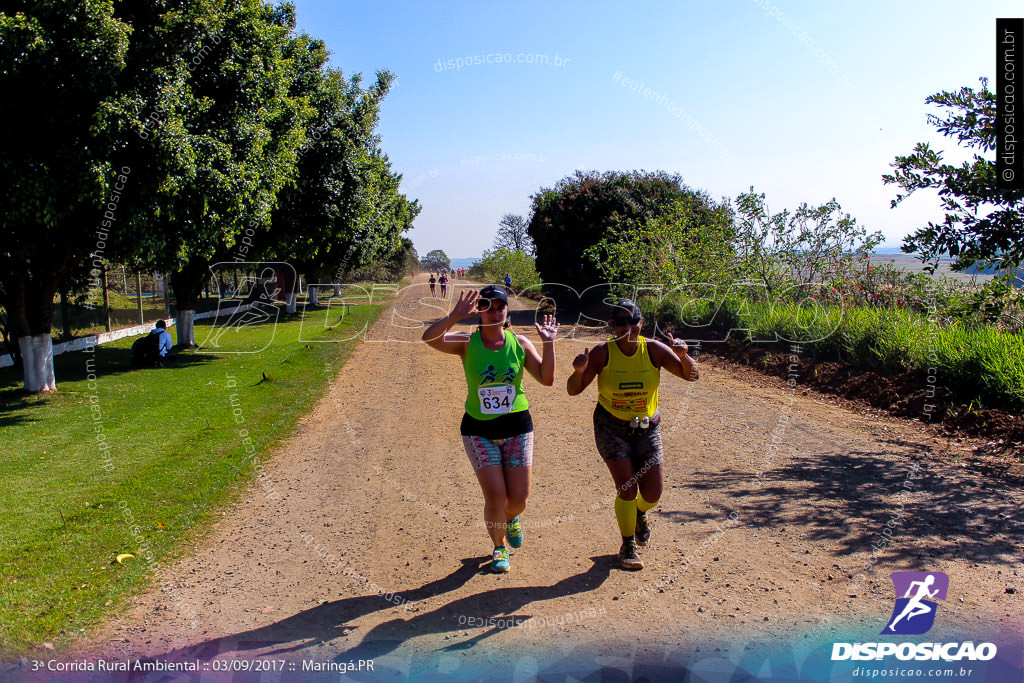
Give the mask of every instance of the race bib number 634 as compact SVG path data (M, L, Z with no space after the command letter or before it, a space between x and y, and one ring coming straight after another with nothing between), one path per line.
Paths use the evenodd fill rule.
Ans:
M515 399L515 388L511 385L496 385L494 386L478 387L478 392L480 403L480 409L483 414L489 414L493 415L510 413Z

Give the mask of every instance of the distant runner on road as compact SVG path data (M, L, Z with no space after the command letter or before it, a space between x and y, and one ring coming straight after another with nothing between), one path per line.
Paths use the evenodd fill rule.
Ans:
M428 281L432 297L436 297L436 288L435 290L437 280L432 272Z
M615 514L623 541L618 555L621 566L626 569L642 569L644 565L636 547L646 545L651 535L646 513L658 504L663 488L663 458L658 405L658 390L661 368L690 382L699 379L698 364L689 356L686 341L669 338L671 347L657 340L640 336L643 319L639 308L632 300L622 299L612 306L609 318L615 336L591 350L587 349L573 360L573 372L567 382L567 390L570 396L581 394L597 376L598 382L598 401L593 418L596 446L610 472L616 488Z
M508 546L519 548L524 540L519 516L525 508L530 486L534 429L522 383L524 369L544 386L554 384L554 340L559 324L548 314L536 327L542 341L543 357L528 338L511 332L507 296L499 287L489 286L478 292L464 289L450 314L430 326L422 335L422 340L437 350L461 356L468 389L460 431L464 446L484 494L484 519L494 546L491 569L496 572L509 572L509 552L505 540L507 534ZM475 332L446 334L451 327L472 315L474 310L479 313L481 325Z

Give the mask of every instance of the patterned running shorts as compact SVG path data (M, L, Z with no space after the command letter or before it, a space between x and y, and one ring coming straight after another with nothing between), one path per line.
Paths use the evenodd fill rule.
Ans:
M462 435L463 444L474 470L479 470L487 467L499 465L506 467L528 467L532 465L533 455L534 432L531 431L514 437L492 440L485 437Z
M629 458L636 470L642 469L645 465L654 466L663 465L663 456L662 443L659 425L653 425L645 430L629 428L628 423L613 416L598 404L593 416L595 440L598 451L605 462Z

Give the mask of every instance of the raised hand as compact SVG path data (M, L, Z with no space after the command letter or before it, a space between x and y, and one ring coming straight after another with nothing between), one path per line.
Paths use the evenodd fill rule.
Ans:
M584 352L580 354L573 360L572 364L575 371L582 373L585 369L589 361L589 348L585 348Z
M665 332L664 334L666 341L676 354L680 357L685 356L688 352L688 346L684 340L675 338L671 333Z
M542 341L545 342L553 341L555 339L559 325L554 317L550 314L546 314L543 319L543 326L539 323L535 323L537 331Z
M459 298L454 307L450 315L454 320L462 320L472 315L475 311L477 301L479 298L479 293L475 290L470 289L461 291Z

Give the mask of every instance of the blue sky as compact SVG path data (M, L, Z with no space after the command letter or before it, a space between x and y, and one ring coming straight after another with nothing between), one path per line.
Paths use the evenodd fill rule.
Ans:
M477 256L491 245L502 214L529 214L530 195L579 169L677 171L689 186L732 198L751 187L766 194L770 211L836 199L866 228L883 231L890 246L929 219L941 219L934 197L916 196L896 210L888 208L895 191L880 180L896 155L908 154L917 141L932 141L952 162L967 157L926 124L927 95L977 84L980 76L995 77L995 18L1024 15L1021 2L808 2L764 0L648 2L632 7L620 2L367 2L296 0L299 28L328 42L334 66L371 82L375 71L388 68L399 80L383 104L380 127L382 146L403 178L403 191L424 206L410 235L420 255L441 248L452 258Z

